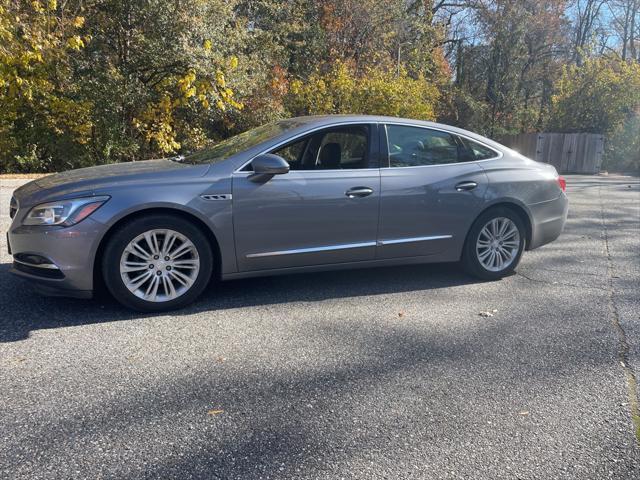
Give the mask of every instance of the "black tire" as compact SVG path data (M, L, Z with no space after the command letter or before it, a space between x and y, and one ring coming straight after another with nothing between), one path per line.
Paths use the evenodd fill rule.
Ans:
M461 261L463 267L468 274L484 280L498 280L513 273L518 265L525 248L526 236L526 228L524 223L520 216L513 210L505 207L494 207L481 214L476 220L472 226L466 238ZM512 261L504 268L498 271L493 271L486 268L479 259L476 249L478 238L483 228L492 220L499 218L506 218L512 221L518 230L519 240L518 250Z
M214 263L210 244L204 233L193 223L177 216L165 214L151 214L147 216L134 219L118 228L109 239L102 258L102 271L105 284L108 290L118 302L127 307L142 312L158 312L176 309L193 302L203 291L207 286L212 275ZM154 229L168 229L180 233L190 240L197 250L199 265L199 270L192 285L186 291L176 298L164 301L154 302L138 297L127 288L120 272L120 261L124 251L131 241L140 235Z

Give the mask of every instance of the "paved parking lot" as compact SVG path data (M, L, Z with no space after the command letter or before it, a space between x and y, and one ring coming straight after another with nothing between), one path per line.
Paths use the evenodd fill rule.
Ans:
M627 177L568 176L571 215L561 240L524 255L518 274L498 282L484 283L468 278L453 266L418 266L243 280L220 285L186 310L165 315L136 315L112 303L40 297L10 274L5 239L10 194L19 181L1 181L0 330L0 478L324 479L559 478L640 478L640 431L635 439L632 412L639 413L634 373L640 371L640 181Z

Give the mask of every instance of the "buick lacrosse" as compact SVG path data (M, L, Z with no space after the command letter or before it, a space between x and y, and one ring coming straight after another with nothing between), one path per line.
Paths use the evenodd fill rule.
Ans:
M99 166L56 174L30 182L15 191L10 206L11 223L7 241L13 258L12 273L29 280L45 293L89 298L102 283L124 306L143 311L158 311L176 308L192 302L212 280L348 268L438 262L460 262L471 275L491 281L514 272L524 250L533 249L556 239L564 227L568 209L564 180L551 165L535 162L493 141L465 130L430 122L374 116L325 116L294 118L265 125L225 140L206 150L175 158Z

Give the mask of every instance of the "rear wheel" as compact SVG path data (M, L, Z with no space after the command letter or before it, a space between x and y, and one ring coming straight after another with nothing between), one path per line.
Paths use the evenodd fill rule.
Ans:
M211 248L205 235L194 225L186 220L168 215L151 215L147 217L133 220L117 230L107 244L103 258L102 269L106 286L115 298L125 306L141 311L162 311L178 308L192 302L204 290L211 276L213 264Z
M466 239L462 261L464 267L467 272L479 278L489 280L496 280L513 273L519 262L525 246L525 237L526 233L525 226L521 218L509 208L497 207L489 210L481 215L474 223Z

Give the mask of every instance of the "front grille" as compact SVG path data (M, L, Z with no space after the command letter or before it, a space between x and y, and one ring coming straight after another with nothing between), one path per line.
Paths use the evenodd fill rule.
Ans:
M10 217L12 220L14 218L17 212L18 208L17 199L16 201L15 197L12 197L10 201L10 207L9 211Z

